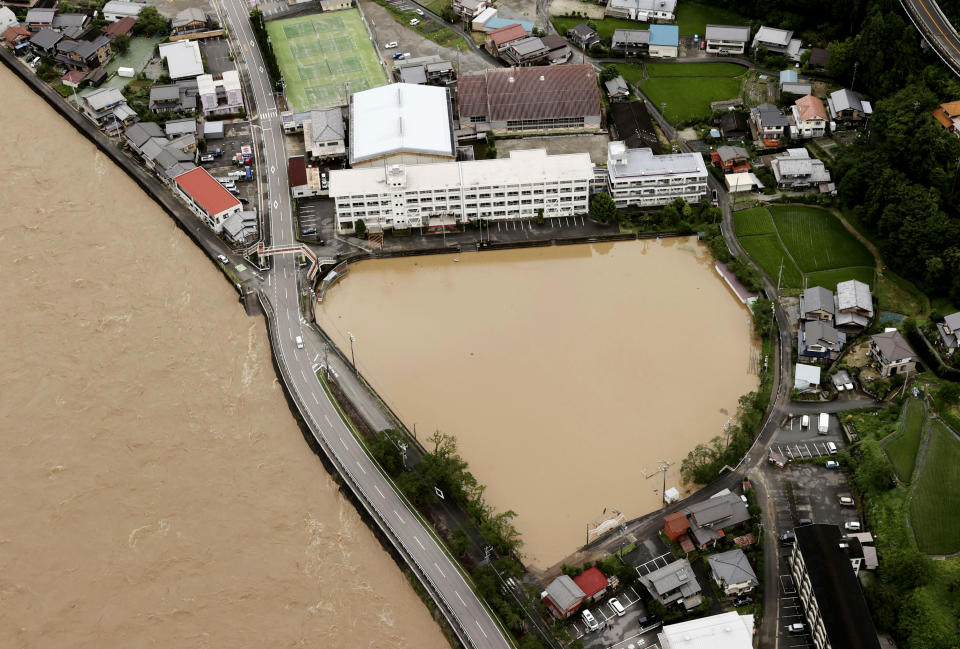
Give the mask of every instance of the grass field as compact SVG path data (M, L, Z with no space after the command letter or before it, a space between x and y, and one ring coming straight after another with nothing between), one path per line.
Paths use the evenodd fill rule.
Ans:
M633 30L642 29L649 29L646 24L624 19L610 17L606 17L601 20L596 20L590 21L596 24L596 28L599 36L605 44L609 44L611 38L616 29L629 29ZM588 22L588 19L576 17L551 16L550 19L561 36L565 35L567 31L577 25ZM579 51L578 47L572 46L572 48L575 52Z
M776 232L772 219L766 208L762 207L759 207L750 209L739 211L734 214L734 218L735 232L738 237L760 234L772 234Z
M960 463L960 441L938 421L929 421L930 446L927 451L923 467L916 483L910 503L910 519L920 550L932 554L947 554L960 551L960 518L956 514L960 509L960 471L956 471Z
M303 111L347 104L344 83L349 83L349 92L356 92L387 84L387 79L358 11L353 9L267 22L267 29L286 84L286 98L294 111Z
M821 286L834 291L838 282L855 279L875 287L874 259L870 251L831 214L819 208L800 205L771 205L739 211L734 214L735 232L745 249L764 269L775 282L783 258L784 264L781 286L789 292L796 292L807 286Z
M746 68L735 64L725 63L701 63L689 64L667 63L645 63L647 73L650 77L639 82L639 87L658 107L666 104L665 116L674 124L693 119L710 117L710 102L739 97L742 78Z
M873 256L860 241L848 232L839 219L830 213L817 207L798 205L770 205L769 209L784 245L788 248L802 271L807 272L853 266L873 266L874 262Z
M749 25L749 21L735 13L720 8L685 2L681 2L676 5L676 15L680 36L698 34L703 38L706 24L735 25Z
M923 424L925 417L925 410L922 402L916 399L910 399L907 403L903 427L902 431L885 444L884 448L900 480L905 483L910 483L922 435Z

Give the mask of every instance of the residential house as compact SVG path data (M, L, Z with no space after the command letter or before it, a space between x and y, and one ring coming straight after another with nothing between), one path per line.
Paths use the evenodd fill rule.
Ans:
M726 55L741 55L745 53L747 46L750 41L750 28L746 26L714 25L707 24L705 29L704 40L706 44L706 51L711 54Z
M6 45L15 52L19 53L30 46L33 35L30 31L25 28L18 26L13 26L5 29L3 35Z
M739 595L750 592L759 585L758 578L747 557L743 550L737 549L710 555L706 558L714 580L719 588L727 595Z
M619 75L605 82L605 87L609 97L612 101L627 99L630 95L630 89L623 77Z
M751 118L756 129L758 138L766 147L776 147L780 145L780 140L789 134L789 121L774 104L765 103L751 109Z
M730 110L721 116L719 120L719 125L722 137L726 140L741 140L750 137L751 134L748 115L744 112L735 110Z
M880 373L883 378L898 374L908 373L916 370L916 354L897 329L888 329L884 332L872 335L869 351L870 356L878 364Z
M643 22L674 22L675 16L676 0L607 0L605 15Z
M572 51L567 41L560 36L555 34L540 36L543 45L549 49L546 58L551 65L556 65L568 62L572 56Z
M317 159L341 157L346 155L345 138L345 126L340 107L328 109L311 111L309 119L303 122L303 127L305 150L310 157Z
M719 146L716 151L711 154L711 162L715 165L721 167L725 173L738 173L750 171L749 154L742 146Z
M200 104L204 115L224 115L238 113L244 109L244 104L238 70L226 70L218 79L208 74L199 75L196 80Z
M208 141L215 140L219 140L224 138L224 121L216 121L204 120L203 127L203 138Z
M643 574L638 570L639 579L646 588L651 596L663 605L682 604L686 610L691 610L702 602L701 588L689 562L685 560L678 560L647 574Z
M59 13L54 16L52 23L52 28L58 30L67 38L77 38L82 35L90 19L86 14L78 13L71 13L59 14Z
M828 50L824 48L813 47L808 61L808 66L812 68L825 69L829 63L830 55Z
M200 8L191 7L183 10L177 13L171 22L171 34L175 35L191 33L202 31L207 28L207 16Z
M254 241L258 231L258 219L256 208L243 210L239 213L233 213L223 220L223 233L228 240L236 244L248 245Z
M808 151L803 148L791 148L781 155L774 158L771 162L771 167L779 187L783 189L796 191L811 188L817 188L821 191L827 191L832 189L831 177L823 162L810 156Z
M399 60L394 64L394 76L397 81L402 83L423 84L446 86L454 82L456 78L456 72L450 61L443 59L436 55L428 55L428 56Z
M129 2L122 0L110 0L102 7L102 14L104 19L108 22L115 22L123 18L128 17L136 18L142 9L148 5L136 2Z
M800 297L800 319L809 321L813 320L832 321L836 310L834 294L825 288L820 286L806 288Z
M102 88L83 95L81 103L83 110L87 117L110 135L116 134L126 126L130 125L138 120L136 113L126 105L126 100L120 91L114 88Z
M495 16L485 21L483 25L483 31L487 33L515 24L521 25L524 29L527 35L532 34L535 24L534 22L501 17Z
M320 5L323 11L330 11L343 10L352 8L352 0L320 0Z
M240 201L229 192L203 168L196 168L175 177L174 184L177 193L187 204L190 209L209 227L218 234L223 230L223 223L230 215L243 211Z
M705 501L691 505L684 510L691 524L689 535L698 548L712 547L724 534L724 528L739 526L751 520L746 504L738 496L725 489Z
M513 66L520 67L525 67L533 65L546 57L549 51L542 41L539 37L528 37L523 39L512 41L501 51L500 56L508 63Z
M843 547L841 531L836 525L817 524L798 527L794 530L796 539L788 560L793 583L802 606L809 633L815 649L880 649L880 642L859 582Z
M958 347L958 334L960 334L960 312L956 312L945 317L944 322L935 324L939 335L938 345L944 352L948 356L952 356L956 351Z
M305 156L295 156L288 159L288 178L292 196L296 198L321 196L328 194L328 185L321 181L321 173L318 167L312 166L306 166Z
M661 152L660 143L651 119L647 110L646 103L642 101L624 102L611 104L608 115L608 125L612 141L623 141L628 149L651 149L652 153L658 156Z
M690 527L690 523L686 515L682 512L676 512L664 517L664 532L670 540L678 543L683 551L688 554L696 549L691 540L688 533Z
M734 611L663 626L657 637L659 649L752 649L754 645L754 617L751 613L742 615Z
M561 575L552 581L541 595L541 599L554 616L559 619L566 619L578 609L585 598L585 594L568 575Z
M826 132L827 113L820 98L807 94L794 102L791 109L794 119L794 137L804 139L822 137Z
M960 137L960 101L952 101L954 102L944 103L932 111L932 114L937 121L946 130Z
M838 123L849 125L858 125L864 123L872 113L872 107L870 103L862 100L850 90L842 89L830 94L827 99L828 106L832 120Z
M813 320L806 323L798 332L798 355L819 358L836 358L846 341L846 335L833 327L829 322L821 320Z
M793 38L793 32L789 30L784 30L761 26L754 38L752 46L755 54L758 48L763 47L769 52L777 53L786 55L791 61L800 61L802 42L798 39Z
M609 178L608 191L619 209L631 206L645 207L669 204L678 197L694 205L706 197L708 172L700 153L678 153L655 155L650 148L627 149L624 142L611 141L608 145L608 160L607 167Z
M592 28L584 24L580 24L570 29L566 33L566 37L575 45L586 51L594 45L600 43L600 39L598 33Z
M175 119L167 121L164 127L165 135L169 138L173 138L189 134L196 137L198 133L198 124L196 119L192 118Z
M160 139L164 139L164 131L156 122L138 122L124 129L124 139L131 150L137 154L142 156L142 148L148 141L154 138Z
M679 29L677 25L669 25L651 24L649 30L649 56L652 58L674 58L678 56L679 38Z
M469 23L477 16L492 4L487 0L452 0L451 7L464 21Z
M30 42L30 47L33 52L40 56L54 57L56 53L56 46L62 39L62 35L51 29L43 28L31 37Z
M182 136L173 141L163 137L152 137L140 147L140 154L145 165L156 173L160 180L166 184L171 185L176 177L195 168L196 152L196 140L191 136Z
M7 28L19 26L19 22L16 15L8 6L2 6L0 9L0 32L4 32Z
M497 8L491 6L485 9L470 21L472 31L482 32L487 21L492 18L496 17L498 11Z
M812 84L805 82L789 82L781 84L781 99L788 99L787 95L793 95L802 96L811 94L812 90Z
M584 594L584 601L589 602L596 601L602 598L607 591L610 584L608 578L596 567L592 567L585 570L580 574L573 578L574 582Z
M796 70L792 69L786 69L780 71L779 76L779 81L781 86L785 83L794 83L798 82L798 74Z
M794 385L795 389L802 393L807 392L815 393L819 390L821 375L821 371L820 367L812 365L797 363L795 367L795 372Z
M598 132L601 127L601 107L596 68L591 65L575 64L559 66L488 69L480 73L463 75L458 80L458 104L460 128L478 132L490 130L498 134L503 133L535 132L542 133L579 131Z
M61 40L56 47L57 53L54 59L69 69L81 71L85 73L108 63L112 54L110 39L102 35L96 37L92 40Z
M5 5L19 9L28 9L33 8L37 3L38 5L39 0L4 0L4 5Z
M838 329L854 334L858 334L868 327L874 314L872 298L870 287L866 284L857 280L848 280L837 284L836 298L835 325Z
M204 73L202 58L198 43L191 40L182 40L174 42L159 44L159 57L165 60L168 68L170 78L175 81L182 79L194 78Z
M56 10L51 8L33 8L28 11L24 20L24 24L31 32L37 32L43 29L52 29L54 19L56 14Z
M103 34L108 37L112 42L118 35L131 35L134 26L136 22L136 18L130 17L125 17L106 26L103 30Z
M61 82L66 86L74 89L78 88L87 75L83 72L76 70L69 70L60 78Z
M646 29L642 30L626 29L616 29L613 34L611 41L611 50L616 51L623 52L624 56L644 56L649 53L650 37L650 31Z
M156 114L167 112L185 114L192 114L196 112L197 108L199 90L197 81L193 79L189 79L170 84L160 85L151 87L149 98L149 109Z
M484 41L484 46L492 56L499 57L501 52L512 42L527 38L527 32L520 24L512 24L511 25L495 30L487 32Z
M764 188L763 184L755 174L751 172L741 172L737 173L729 173L724 175L724 179L728 188L728 192L734 193L760 191Z

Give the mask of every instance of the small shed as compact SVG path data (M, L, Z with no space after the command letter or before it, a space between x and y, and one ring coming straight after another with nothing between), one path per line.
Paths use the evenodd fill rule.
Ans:
M820 383L821 368L817 366L797 363L795 369L795 388L801 392L816 392Z
M206 121L204 124L203 135L206 140L221 139L224 137L224 123L221 121Z

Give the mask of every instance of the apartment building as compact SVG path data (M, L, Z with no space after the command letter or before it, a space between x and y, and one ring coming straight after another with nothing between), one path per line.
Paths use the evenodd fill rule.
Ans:
M587 213L594 168L588 153L549 155L542 149L511 151L510 158L412 165L394 165L330 171L330 196L334 199L338 232L353 233L356 221L363 219L369 232L425 227L441 227L478 220L488 221L533 218L542 210L545 218Z
M624 142L611 142L608 146L609 193L619 208L631 206L648 207L668 204L678 197L695 204L704 199L707 193L707 170L701 155L697 153L684 153L655 155L650 148L627 149Z

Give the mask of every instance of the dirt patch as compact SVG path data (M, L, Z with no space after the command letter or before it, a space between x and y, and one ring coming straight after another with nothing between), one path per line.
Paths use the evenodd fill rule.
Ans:
M870 383L880 378L879 374L872 366L872 360L868 353L870 342L869 340L865 340L852 348L847 354L844 359L848 365L855 368L859 368L859 377L862 383L866 383L868 388Z
M550 7L550 11L551 15L581 15L585 14L590 18L602 19L604 15L605 6L590 2L582 2L579 0L552 0ZM523 4L530 4L528 1Z
M535 0L502 0L496 4L499 10L498 15L503 17L533 21L537 20L536 4ZM580 4L574 0L565 0L574 2Z
M509 157L510 151L543 148L551 155L571 153L588 152L594 164L605 164L607 160L607 147L610 140L609 135L603 135L577 136L501 139L497 139L497 158L504 158Z

